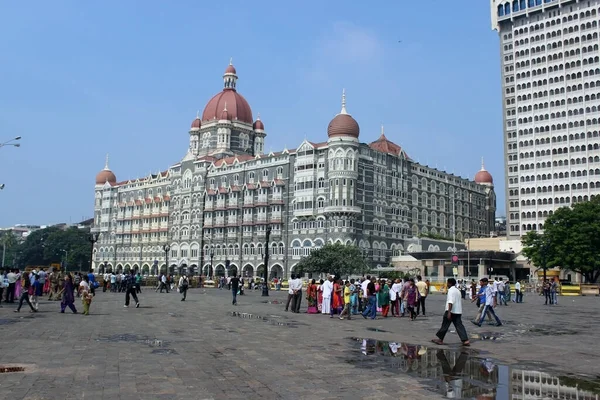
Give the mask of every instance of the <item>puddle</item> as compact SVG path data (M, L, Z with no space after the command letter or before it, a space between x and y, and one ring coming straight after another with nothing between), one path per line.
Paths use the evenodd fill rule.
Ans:
M282 317L270 315L265 317L260 315L242 312L232 311L230 314L231 316L246 319L253 319L260 320L271 325L282 326L293 328L295 328L299 325L305 325L297 322L284 322L278 319Z
M8 325L13 324L19 321L18 319L0 319L0 326L4 325Z
M175 350L169 348L170 342L154 338L150 338L145 336L141 336L130 334L119 334L102 337L95 340L99 342L117 343L121 342L130 343L135 343L153 348L151 352L153 354L178 354Z
M369 327L367 328L366 329L366 330L374 332L387 333L389 333L389 331L377 328Z
M485 341L495 341L500 340L503 338L503 334L500 332L484 332L480 333L474 333L470 334L470 338Z
M494 399L550 398L554 399L595 398L600 392L600 379L596 377L572 376L567 374L561 376L528 367L503 365L490 358L485 357L476 351L468 349L452 349L414 345L405 343L381 341L373 339L351 338L356 353L343 361L363 369L373 369L409 375L421 381L424 387L433 392L449 398L461 399L465 398Z
M283 304L283 302L282 301L274 300L270 301L266 300L262 300L264 301L261 301L261 303L266 304L275 304L273 305Z
M172 349L165 348L161 348L159 349L153 349L151 352L151 354L172 355L176 355L178 354L176 350Z

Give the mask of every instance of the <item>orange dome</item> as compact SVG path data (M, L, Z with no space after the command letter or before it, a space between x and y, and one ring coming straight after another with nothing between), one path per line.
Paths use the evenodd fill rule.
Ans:
M226 69L225 72L225 74L236 74L236 70L234 66L230 63Z
M103 185L107 182L111 184L116 184L117 180L115 174L110 170L108 165L109 159L108 155L107 153L106 160L106 161L104 169L99 172L96 177L96 185Z
M263 130L264 132L265 128L264 125L261 119L260 120L260 115L258 115L257 118L258 119L254 122L253 127L254 130Z
M201 127L201 120L199 116L197 116L194 120L191 125L191 130L199 130Z
M99 185L103 185L107 182L111 184L115 184L117 180L115 175L112 171L108 170L102 170L97 174L96 179L96 184Z

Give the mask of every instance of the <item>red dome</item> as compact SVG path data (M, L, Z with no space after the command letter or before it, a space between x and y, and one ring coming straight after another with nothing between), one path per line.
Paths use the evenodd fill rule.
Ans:
M107 182L111 184L116 184L117 179L116 178L115 174L111 171L107 169L104 169L97 174L96 179L96 184L99 185L103 185Z
M225 89L213 97L207 104L202 115L202 121L211 121L221 119L221 115L226 106L230 120L234 121L238 120L249 124L253 123L252 111L247 101L238 93L232 89Z
M351 136L357 138L359 137L360 128L357 122L353 117L348 114L340 113L330 122L327 131L329 137L346 136Z
M259 117L254 123L253 125L253 129L256 130L263 130L264 132L265 128L263 122L262 122Z
M231 64L226 68L225 73L226 74L237 74L235 67Z
M493 184L493 178L490 173L486 170L483 169L476 173L476 174L474 178L474 181L479 184Z
M198 118L197 116L193 122L192 121L191 128L193 130L197 130L201 128L201 120L198 115Z

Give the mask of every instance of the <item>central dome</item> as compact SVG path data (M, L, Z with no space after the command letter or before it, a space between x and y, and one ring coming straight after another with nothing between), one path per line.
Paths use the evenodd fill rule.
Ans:
M245 98L237 92L235 88L237 79L236 71L231 63L227 68L223 76L224 80L224 90L212 97L204 109L202 116L202 122L209 122L222 119L223 110L227 110L229 120L234 121L239 121L251 124L254 122L251 109Z

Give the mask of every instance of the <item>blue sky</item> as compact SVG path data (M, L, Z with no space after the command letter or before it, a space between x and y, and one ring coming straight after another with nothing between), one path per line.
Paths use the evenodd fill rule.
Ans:
M497 33L490 29L489 1L469 0L459 7L452 2L400 1L367 2L351 1L243 1L209 2L115 1L90 2L86 1L0 2L0 141L22 135L22 148L0 148L0 182L7 186L0 194L0 227L20 223L43 224L78 221L93 215L94 177L104 166L105 153L110 153L110 167L121 181L165 169L185 156L190 123L211 97L222 89L222 74L232 56L239 76L238 90L251 105L254 116L259 112L267 130L266 151L298 146L305 137L313 141L325 141L327 124L339 112L342 87L347 91L348 110L360 124L362 142L377 140L383 123L387 137L402 146L409 155L420 162L472 178L479 169L482 155L497 184L499 216L504 212L501 88Z

